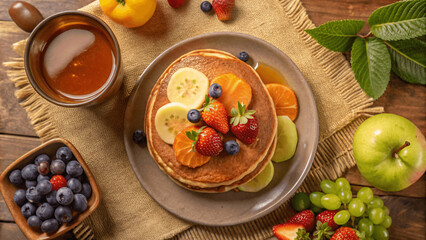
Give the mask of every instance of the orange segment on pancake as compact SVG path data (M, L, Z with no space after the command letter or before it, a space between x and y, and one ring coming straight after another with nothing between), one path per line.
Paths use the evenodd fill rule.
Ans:
M178 162L179 162L183 165L187 166L191 168L195 168L203 165L209 161L211 157L209 156L204 156L192 150L192 145L193 141L189 139L186 135L185 131L192 131L192 130L196 131L201 127L191 126L184 129L177 134L174 141L173 145L173 149L175 153L175 156Z
M221 97L217 99L220 102L225 106L228 116L232 116L231 113L232 107L237 109L237 105L238 101L247 106L250 104L252 96L252 90L249 84L247 84L244 80L240 79L235 75L231 73L227 74L223 74L218 76L211 81L211 84L215 83L219 84L222 88L222 93Z
M266 84L266 87L270 95L273 100L276 110L276 112L278 116L284 115L288 116L293 122L295 120L298 114L298 103L297 98L293 90L286 86L286 85L274 83L270 83L272 84Z

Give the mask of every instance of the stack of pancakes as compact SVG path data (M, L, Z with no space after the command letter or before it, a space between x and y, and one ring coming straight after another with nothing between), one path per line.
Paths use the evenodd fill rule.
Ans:
M160 168L164 172L174 181L181 186L193 191L204 192L225 192L237 187L249 181L258 175L266 166L274 154L276 144L277 124L276 114L273 102L259 76L254 69L227 52L209 49L203 49L190 52L180 57L167 68L158 80L151 92L147 105L145 120L145 131L147 135L148 149ZM258 120L258 138L254 143L247 145L235 138L231 132L223 136L223 142L234 138L239 144L241 150L234 156L229 155L224 151L217 156L212 157L208 163L196 168L190 168L179 163L175 157L173 147L162 140L157 133L155 126L155 117L159 108L170 102L167 97L167 87L170 79L174 72L183 67L193 68L205 74L210 81L221 74L232 73L249 84L252 89L252 99L248 109L256 110L255 116Z

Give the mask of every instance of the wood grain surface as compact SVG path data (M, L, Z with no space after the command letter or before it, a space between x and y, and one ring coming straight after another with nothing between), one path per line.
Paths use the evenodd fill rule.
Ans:
M0 65L0 171L4 170L10 163L29 150L41 143L31 125L26 113L14 96L15 89L11 81L7 78L5 66ZM385 203L390 209L390 214L393 219L393 223L390 229L391 239L410 239L417 240L426 239L426 221L425 217L426 207L426 179L424 175L419 181L403 191L392 193L381 191L373 188L374 192L382 197ZM374 106L383 106L386 112L393 113L406 117L417 125L423 133L426 133L426 87L407 83L392 74L389 85L384 95L375 102ZM377 8L395 2L395 0L301 0L313 22L317 25L333 20L348 19L354 19L367 20L368 16ZM12 44L27 37L28 33L21 30L12 22L7 12L12 0L1 0L0 5L0 62L6 61L13 57L20 57L10 49ZM60 11L77 9L91 2L91 0L58 1L54 0L27 0L39 8L43 15L47 16ZM0 198L0 239L26 239L14 222L2 198ZM349 170L345 175L353 186L354 191L364 186L371 186L360 174L356 167ZM366 33L370 30L365 26L361 32ZM65 237L72 238L72 234Z

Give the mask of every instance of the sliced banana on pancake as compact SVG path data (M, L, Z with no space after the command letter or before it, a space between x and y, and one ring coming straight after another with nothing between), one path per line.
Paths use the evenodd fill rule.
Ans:
M204 102L205 96L208 92L209 82L208 78L201 72L193 68L185 67L186 68L181 68L174 73L171 77L167 87L167 96L170 102L177 102L181 103L185 105L190 109L199 108L202 104Z
M161 139L165 142L169 144L173 144L175 138L178 133L183 129L187 127L192 125L187 119L188 107L181 103L176 102L172 102L165 105L160 108L157 112L155 118L155 126L158 134Z

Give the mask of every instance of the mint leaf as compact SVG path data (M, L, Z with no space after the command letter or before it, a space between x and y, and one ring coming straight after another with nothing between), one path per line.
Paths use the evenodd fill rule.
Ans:
M324 24L316 28L312 29L304 30L312 37L321 45L333 51L340 52L344 52L349 51L357 35L362 28L365 22L358 20L341 20L337 21L332 21Z
M391 59L387 48L385 44L381 39L375 38L357 38L352 46L351 61L352 68L355 74L355 77L363 90L371 97L375 99L379 98L385 91L389 81L391 66Z
M403 1L379 8L370 15L368 22L371 27L371 31L375 36L385 40L393 41L396 40L408 39L424 35L426 34L426 0L411 0L409 1Z
M389 47L390 54L392 62L392 71L396 74L402 79L408 82L418 84L426 85L426 43L417 39L408 39L410 40L390 41L386 43Z

